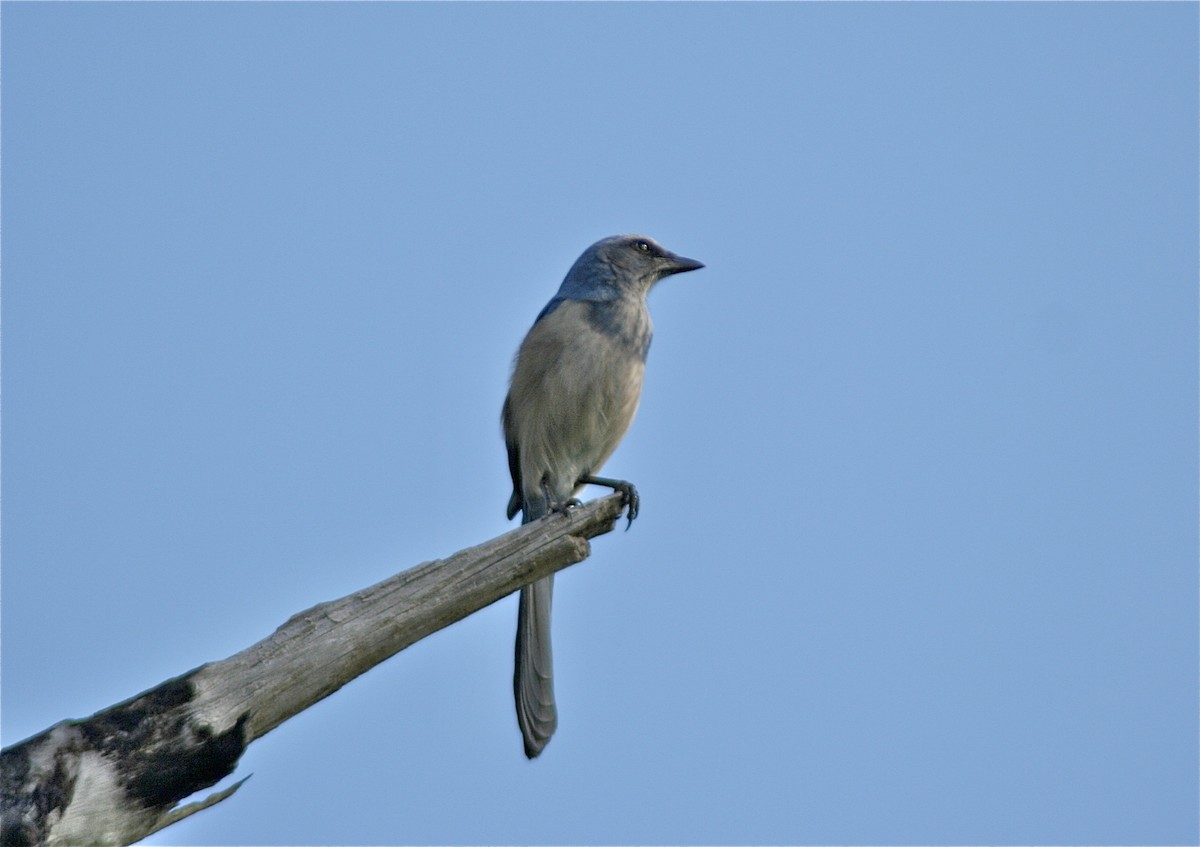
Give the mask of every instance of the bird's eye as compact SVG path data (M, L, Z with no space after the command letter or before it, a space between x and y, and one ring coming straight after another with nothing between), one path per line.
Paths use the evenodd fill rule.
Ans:
M639 251L643 253L647 253L651 252L651 248L649 243L644 240L639 240L635 242L635 248Z

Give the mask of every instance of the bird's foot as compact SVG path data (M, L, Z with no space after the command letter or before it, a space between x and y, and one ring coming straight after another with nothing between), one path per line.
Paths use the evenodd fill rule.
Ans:
M635 486L631 483L626 481L592 476L585 476L580 479L581 483L606 486L622 494L627 510L627 523L626 532L631 527L633 520L639 515L640 497Z
M571 498L563 502L556 504L550 511L562 514L569 517L572 510L583 505L582 501L577 498Z

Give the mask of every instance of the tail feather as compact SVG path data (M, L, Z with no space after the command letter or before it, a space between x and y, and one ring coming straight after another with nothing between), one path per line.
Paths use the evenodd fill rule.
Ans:
M550 634L550 623L553 587L553 575L522 589L520 595L515 655L514 691L518 721L524 739L525 755L531 759L539 755L556 729L557 717L553 686L552 656Z
M557 728L557 712L553 687L553 668L551 642L551 615L553 588L553 575L523 588L520 593L515 649L514 676L514 695L518 723L523 737L525 755L531 759L538 757ZM519 501L523 525L550 513L549 503L543 493L524 492Z

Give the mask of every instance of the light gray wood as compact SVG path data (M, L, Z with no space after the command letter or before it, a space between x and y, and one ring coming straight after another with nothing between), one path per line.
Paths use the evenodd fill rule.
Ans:
M621 494L613 494L572 510L568 515L552 515L444 559L422 564L360 591L294 615L267 638L226 659L207 664L81 721L64 721L0 753L0 845L126 845L231 796L241 783L181 808L178 802L230 774L247 745L402 649L534 581L585 559L591 551L587 539L609 532L624 508Z

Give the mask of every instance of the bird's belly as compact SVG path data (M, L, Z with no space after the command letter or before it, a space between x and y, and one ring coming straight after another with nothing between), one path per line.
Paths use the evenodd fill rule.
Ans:
M579 490L576 483L581 476L597 472L619 443L632 421L639 402L645 364L617 351L604 349L606 344L592 344L575 355L564 355L555 366L546 370L536 401L526 406L526 420L522 421L521 453L524 479L530 484L546 478L554 497L563 501Z

